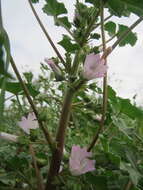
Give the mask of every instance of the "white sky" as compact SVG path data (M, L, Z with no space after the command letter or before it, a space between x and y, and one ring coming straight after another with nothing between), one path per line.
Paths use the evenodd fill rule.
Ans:
M44 60L45 57L50 57L55 55L54 51L53 51L44 35L41 31L41 29L38 25L36 20L33 15L28 4L28 0L2 0L3 15L4 25L10 37L12 53L18 67L22 71L27 71L32 70L35 74L39 73L40 62ZM118 95L127 98L132 98L137 93L137 103L143 106L143 22L137 26L134 31L138 33L138 41L134 47L127 46L120 48L118 47L108 59L109 69L109 79L111 86L117 90ZM54 41L56 43L62 39L62 33L65 32L62 28L54 26L52 17L49 17L41 11L42 4L37 4L36 9L40 17L44 23L48 32ZM136 16L132 15L130 19L126 18L120 18L114 17L112 20L118 23L121 23L129 25L133 23L137 18ZM61 0L64 2L67 9L71 11L68 12L71 19L74 13L73 6L75 0ZM59 46L58 47L62 55L65 51Z

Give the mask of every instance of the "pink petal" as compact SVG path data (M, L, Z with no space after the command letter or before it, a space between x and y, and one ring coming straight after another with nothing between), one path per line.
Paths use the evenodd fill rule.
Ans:
M38 122L37 121L34 113L29 113L27 119L26 117L22 117L21 121L17 123L19 124L17 125L19 125L21 129L23 129L25 133L30 134L30 129L35 129L39 127L38 124Z
M104 77L105 74L107 70L107 66L105 64L105 60L100 58L100 54L96 54L92 53L92 54L87 55L85 60L83 72L83 77L87 79L88 80L94 79L95 78Z
M81 148L78 146L74 145L72 148L71 155L69 161L69 168L73 176L74 175L80 175L87 172L95 170L94 164L95 166L95 162L96 161L88 159L92 156L92 153L91 152L87 152L87 148L83 147L85 148Z

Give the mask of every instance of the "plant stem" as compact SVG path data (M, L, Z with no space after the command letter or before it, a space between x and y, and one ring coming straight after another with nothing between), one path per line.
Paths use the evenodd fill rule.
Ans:
M74 93L75 92L68 88L64 99L61 115L59 123L59 125L56 137L57 146L52 156L50 168L49 172L48 177L46 188L46 190L54 189L53 183L52 185L54 179L57 174L58 176L58 174L60 167L63 154L63 151L65 139L66 129L68 124L70 113L71 108L72 100Z
M18 95L16 95L16 100L17 98L18 105L23 114L24 114L24 110L23 109L20 101Z
M106 44L113 40L117 35L118 34L114 34L111 38L106 41ZM97 47L99 48L103 46L103 44L101 44Z
M88 152L89 151L93 148L97 141L100 133L101 132L104 125L105 113L105 112L107 105L107 83L106 85L107 81L107 76L105 76L104 81L104 89L103 87L104 91L104 95L103 102L104 100L103 107L103 112L99 128L98 128L97 132L94 137L91 143L88 148ZM140 17L139 19L128 28L128 30L127 30L121 34L117 41L114 43L110 51L108 52L104 51L104 53L102 57L104 58L108 58L107 57L117 46L129 33L132 30L143 20L143 17ZM103 40L103 37L102 38ZM103 48L104 50L104 47Z
M2 14L1 1L1 0L0 1L0 30L3 29L3 25Z
M56 47L53 41L48 33L45 28L38 15L35 10L31 1L32 0L28 0L30 6L32 11L38 22L41 28L49 42L52 47L59 58L64 65L65 63L65 62L60 53Z
M80 50L76 52L74 59L72 68L72 72L71 73L73 78L77 76L76 75L78 71L79 62L78 61L80 53L81 50Z
M37 179L37 184L38 190L44 190L44 185L42 177L40 173L40 171L38 167L35 154L32 144L29 144L29 148L32 158L35 170Z
M107 105L107 95L108 97L107 88L107 74L106 72L103 82L103 100L102 113L102 117L97 131L90 145L87 150L90 151L96 143L98 139L99 135L102 130L103 129L106 115ZM100 6L101 12L101 33L102 37L103 51L104 52L103 55L105 54L106 50L106 41L105 37L104 24L104 10L103 1L101 1L101 8ZM107 64L106 57L105 58L105 64Z
M125 188L125 190L130 190L130 189L132 186L133 185L131 181L129 180Z
M27 87L22 79L22 78L19 72L13 59L11 55L10 59L11 65L21 85L26 96L29 103L30 104L35 115L39 124L39 126L43 132L48 143L52 151L53 147L53 141L48 131L44 126L42 121L40 120L38 112L36 108L35 104L34 104L29 92L28 88Z
M5 102L16 96L15 94L13 95L12 95L5 99Z
M0 139L3 139L9 141L18 143L18 136L11 134L3 132L0 132Z
M104 19L104 24L105 22L106 21L112 17L113 15L112 14L110 15ZM96 25L94 29L94 30L98 28L101 24L101 22L97 24Z

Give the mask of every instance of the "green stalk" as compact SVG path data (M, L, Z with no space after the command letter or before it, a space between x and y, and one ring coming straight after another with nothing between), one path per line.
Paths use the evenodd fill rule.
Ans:
M37 162L36 157L33 146L31 145L33 144L29 144L29 149L32 157L33 163L35 170L37 181L37 186L38 190L44 190L44 185L42 176L41 176L39 168Z
M106 74L103 81L103 100L102 113L102 117L97 131L89 147L88 146L88 151L89 151L93 148L97 141L100 133L102 130L103 129L106 115L107 105L107 101L108 97L106 96L108 96L107 89L107 72ZM101 12L101 33L102 39L103 51L104 53L102 54L105 54L106 50L106 41L105 37L104 24L104 8L103 1L101 1L101 8L100 6ZM107 65L106 59L105 57L105 62Z

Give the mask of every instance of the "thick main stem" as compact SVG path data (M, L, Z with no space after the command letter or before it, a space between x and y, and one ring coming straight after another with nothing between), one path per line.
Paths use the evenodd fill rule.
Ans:
M58 175L58 174L60 167L63 154L63 151L65 139L66 129L68 124L70 113L72 100L74 93L71 89L67 89L66 95L65 96L63 105L60 119L59 124L59 125L56 137L57 146L52 156L50 168L49 172L48 177L46 188L46 190L54 189L54 187L53 182L56 175Z

